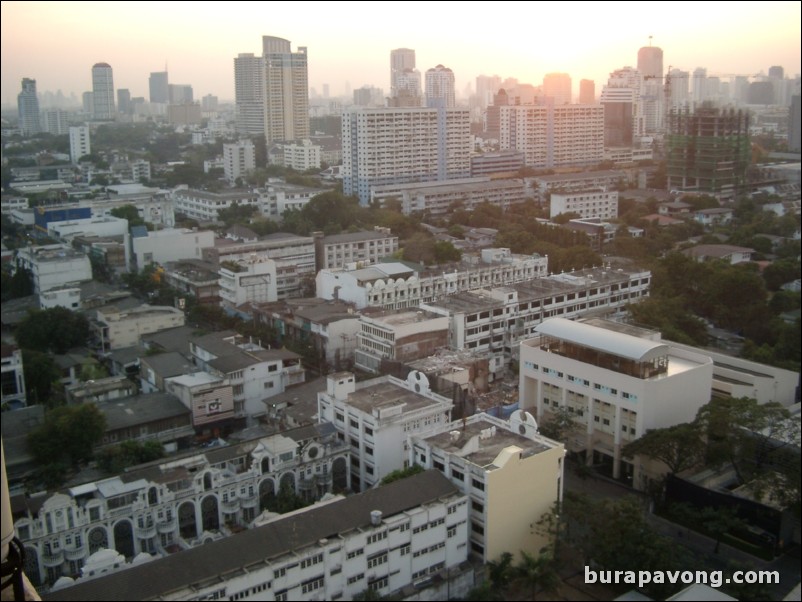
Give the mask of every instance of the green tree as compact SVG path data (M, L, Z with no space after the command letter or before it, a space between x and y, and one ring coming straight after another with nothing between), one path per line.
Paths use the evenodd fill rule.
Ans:
M161 443L155 439L147 442L131 441L125 441L121 444L106 448L96 454L97 463L101 469L110 474L118 474L128 467L156 460L165 456L165 451Z
M10 278L7 285L3 287L3 300L7 300L19 298L34 294L33 278L30 270L23 268L18 268Z
M142 225L146 224L140 216L137 208L133 205L128 204L118 207L112 209L109 213L113 216L119 218L128 220L129 229L134 226Z
M54 401L54 394L59 382L61 375L50 354L28 349L22 349L24 377L27 391L27 399L29 404L37 404L52 405Z
M460 261L463 253L450 242L446 241L436 241L434 244L434 259L436 263L443 263Z
M682 423L670 427L650 430L638 439L627 444L622 451L624 457L631 458L638 455L642 455L663 462L669 469L668 474L673 475L693 467L704 460L704 445L698 425L694 423Z
M531 600L536 600L536 596L538 589L544 592L551 592L555 590L560 582L554 560L549 553L545 553L541 552L537 557L527 552L521 550L521 559L514 569L513 573L517 581L525 587L529 588L531 592Z
M552 412L547 421L544 421L539 424L539 433L544 436L556 441L565 442L574 434L579 425L574 414L566 406L561 406L556 411Z
M50 410L46 413L44 424L31 432L28 438L29 449L38 463L43 467L56 459L63 459L74 466L91 458L94 446L101 440L106 428L106 418L95 404L83 404L75 406L61 406Z
M18 325L15 332L15 337L20 348L44 352L65 353L71 348L82 346L86 344L89 334L89 323L84 316L63 307L56 307L43 310L32 310Z

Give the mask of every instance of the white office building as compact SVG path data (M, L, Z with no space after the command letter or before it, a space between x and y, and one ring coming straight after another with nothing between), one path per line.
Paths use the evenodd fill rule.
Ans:
M318 393L318 420L324 422L332 422L343 440L351 445L351 482L354 490L365 491L372 487L390 473L409 467L407 437L430 432L450 422L450 414L453 404L451 400L431 391L427 377L418 371L412 371L404 381L389 375L357 383L353 373L343 372L327 375L327 391Z
M570 450L585 452L587 463L609 467L614 478L627 478L636 488L644 487L639 462L631 463L622 459L621 450L624 445L641 437L650 429L663 428L694 420L698 410L710 400L713 362L709 355L661 341L658 333L631 327L618 327L613 323L583 323L554 317L537 326L534 338L522 342L520 348L520 407L536 412L538 421L548 420L551 412L566 407L575 417L583 432L576 433L565 443Z

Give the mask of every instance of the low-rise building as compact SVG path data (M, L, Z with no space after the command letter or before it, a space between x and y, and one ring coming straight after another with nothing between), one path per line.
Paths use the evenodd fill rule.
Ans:
M253 206L259 208L260 201L258 193L242 190L230 190L222 192L214 192L189 189L179 189L173 192L174 207L176 212L182 213L188 217L203 222L219 222L219 211L230 208L234 205L241 206Z
M565 193L593 189L616 189L620 183L630 183L630 175L626 171L608 170L539 176L532 178L533 187L542 200L546 198L547 193L560 192Z
M751 261L755 250L750 248L746 248L732 245L720 244L706 244L694 246L681 252L689 257L693 258L700 262L711 260L722 260L732 264L747 262Z
M277 298L281 300L293 297L304 296L304 288L310 288L315 274L315 248L313 238L286 233L275 233L263 237L256 242L236 243L226 239L215 239L214 245L207 247L202 252L203 258L209 260L218 265L225 261L235 261L255 257L265 257L276 262L276 284Z
M336 370L342 370L353 365L359 327L359 314L355 312L353 305L345 302L326 300L313 297L290 299L272 304L263 304L253 309L254 319L276 330L282 340L311 345L315 349L315 354Z
M373 264L398 252L399 248L398 237L391 235L390 229L377 227L372 231L364 231L334 235L324 236L320 233L315 233L316 269L332 269L343 268L349 264Z
M443 296L490 286L504 286L536 279L547 274L548 258L535 254L531 256L514 255L507 249L484 249L481 253L481 262L469 263L465 261L429 272L419 272L402 263L385 263L354 270L320 270L316 278L317 296L327 299L339 299L352 302L360 309L370 306L388 309L400 309L414 307Z
M277 143L269 154L270 164L276 164L291 168L297 171L303 172L312 169L320 169L321 165L321 154L322 148L308 139L289 142Z
M203 599L349 600L366 591L382 596L414 597L418 599L441 600L464 596L473 585L472 570L467 562L467 501L449 481L435 471L428 472L355 496L316 505L231 537L139 566L60 589L57 596L64 600L113 599L150 599L166 597L175 600Z
M576 213L581 218L615 219L618 215L618 192L596 189L564 193L552 192L550 199L550 218L566 213Z
M383 361L389 361L405 363L430 356L438 349L448 346L448 318L428 311L395 310L363 312L359 319L359 332L357 336L357 348L355 352L355 364L358 368L374 373L379 373Z
M390 473L407 467L407 436L426 433L450 422L450 414L453 404L449 399L430 390L428 381L422 373L411 371L406 380L385 376L357 383L352 373L340 372L327 376L327 390L318 394L318 416L320 421L332 422L342 440L351 446L351 483L355 491L368 490Z
M26 405L26 392L23 367L22 351L15 346L3 343L0 347L0 354L2 357L2 361L1 365L2 369L1 392L0 402L4 410L11 407Z
M102 353L121 348L133 346L139 342L140 336L179 326L183 326L185 319L183 311L169 306L155 306L143 305L143 306L123 311L113 306L97 309L95 318L90 324L91 330Z
M155 263L162 265L171 262L186 259L201 259L202 249L214 246L214 231L180 228L143 232L141 236L135 234L132 238L132 247L135 270L140 270L149 265Z
M69 284L75 284L92 280L92 270L90 261L87 255L63 244L50 245L31 247L24 247L17 250L16 262L17 268L27 269L31 272L35 295Z
M276 221L280 221L287 210L301 210L317 195L327 192L329 189L314 188L291 184L270 182L262 189L258 189L262 215Z
M534 418L528 413L518 410L506 421L484 414L478 414L464 420L441 425L434 433L409 437L409 461L425 468L438 470L469 498L470 550L485 562L498 560L503 553L510 552L514 555L522 551L536 557L550 542L548 535L533 527L547 514L553 511L562 499L565 449L562 444L540 436Z
M185 445L194 435L190 411L173 394L157 392L118 399L97 404L106 421L106 429L98 447L118 444L127 441L157 441L170 451L175 451L179 445Z
M548 420L553 412L563 407L574 415L581 431L572 434L566 444L569 450L585 453L586 462L608 468L613 477L630 480L635 487L644 488L647 484L638 461L631 463L623 460L621 450L624 445L641 437L650 429L663 428L694 420L698 410L709 401L714 362L708 355L662 342L658 333L604 322L582 323L560 318L552 318L535 327L535 337L520 344L520 409L536 411L538 421Z
M247 303L255 304L273 302L277 300L277 274L276 262L268 258L255 256L245 259L221 261L219 271L219 294L222 308L230 312L235 312L237 308Z
M137 393L136 385L125 376L112 376L104 378L75 383L65 386L65 395L67 402L72 404L93 403L102 403L132 396Z
M694 212L693 216L696 221L704 226L709 227L728 224L732 221L734 214L733 208L718 207L716 208L703 209Z
M166 284L182 293L193 296L198 304L207 305L220 305L220 276L216 267L210 262L199 259L188 259L175 262L169 262L164 265L163 277Z
M205 558L218 560L231 554L209 554L209 543L250 525L262 510L276 510L276 495L285 488L309 501L316 500L328 492L348 489L348 446L338 440L330 425L315 425L229 446L188 453L131 469L120 475L71 487L62 491L36 497L16 496L13 505L16 531L26 550L26 575L36 585L52 585L61 575L77 575L92 554L104 549L114 550L130 560L142 552L160 556L198 546ZM152 574L137 585L164 583ZM242 545L239 534L229 539L236 548ZM122 597L144 595L141 589ZM173 398L174 403L187 415L187 409ZM265 541L263 532L259 536L261 547ZM167 558L187 557L177 553ZM112 596L108 590L102 597Z
M163 382L166 391L178 398L181 402L191 413L192 426L198 434L215 434L215 436L232 425L236 417L243 418L245 416L235 416L233 390L227 379L212 375L206 372L194 372L194 373L165 378Z

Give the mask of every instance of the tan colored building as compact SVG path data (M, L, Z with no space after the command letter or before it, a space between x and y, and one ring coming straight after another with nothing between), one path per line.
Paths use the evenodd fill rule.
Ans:
M149 334L170 328L184 325L185 317L183 311L169 306L155 306L143 305L143 306L124 311L111 307L97 310L97 317L91 326L102 353L130 346L136 345L142 335Z

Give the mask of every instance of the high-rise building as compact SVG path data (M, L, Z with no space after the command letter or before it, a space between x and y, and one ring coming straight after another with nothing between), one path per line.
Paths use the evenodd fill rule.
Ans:
M638 70L642 76L641 101L642 110L644 115L644 124L646 132L653 133L661 131L663 127L664 103L663 76L663 52L661 48L650 46L640 48L638 52Z
M286 141L308 138L310 133L309 120L308 75L307 47L298 47L297 52L292 53L290 41L272 36L263 36L263 52L265 67L264 121L265 125L264 132L267 142Z
M56 135L63 135L69 133L69 113L61 109L52 109L41 112L41 123L43 131Z
M111 66L106 63L97 63L92 67L93 107L93 119L114 119L116 112L114 94L113 74Z
M687 106L690 101L690 94L689 90L690 82L690 72L672 68L669 74L670 100L671 108L679 108Z
M185 104L194 102L194 94L192 86L187 84L168 84L168 92L169 102L172 104Z
M391 94L387 104L392 107L420 107L422 97L421 74L416 68L415 50L404 48L391 50Z
M611 73L607 85L603 86L600 102L604 109L604 146L609 148L614 147L630 147L638 142L638 138L645 133L645 127L641 101L642 77L639 71L630 67L625 67Z
M751 159L751 149L749 137L749 116L747 112L706 107L697 107L695 111L672 111L668 117L668 133L666 139L668 188L712 194L726 199L733 198L743 187L746 181L746 171Z
M149 101L152 103L160 103L165 104L169 102L169 85L168 74L167 70L162 72L151 72L149 79Z
M452 108L456 106L455 93L455 81L453 71L440 64L426 72L426 87L425 91L426 101L426 106L430 108L435 108L441 106L448 108Z
M263 135L265 131L264 94L264 58L250 53L241 53L234 60L235 88L236 122L237 132L241 134L256 135Z
M251 140L243 140L235 143L223 144L224 168L225 179L232 185L236 182L237 178L244 178L249 172L255 168L255 149Z
M547 101L552 100L555 106L566 104L570 104L572 100L572 84L570 75L566 73L549 73L544 76L543 83L543 94Z
M515 150L524 152L526 166L536 168L549 168L563 166L582 166L599 164L603 159L604 149L604 109L599 105L508 105L499 107L499 150Z
M580 81L579 92L579 104L593 104L596 102L595 95L595 83L593 80L583 79Z
M117 107L120 113L126 115L132 114L131 94L129 89L117 89Z
M36 80L27 78L22 78L22 90L18 95L19 128L23 136L28 136L41 131L39 104L36 89Z
M370 201L372 187L389 184L446 180L464 178L470 175L471 140L469 111L465 109L399 108L365 109L358 108L344 112L342 118L343 185L345 194L358 196L364 206Z
M784 79L784 68L781 66L770 66L768 73L768 77L771 78L780 79L780 80Z
M693 101L696 104L700 104L706 100L708 95L707 90L707 68L697 67L693 73L693 85L692 89Z
M91 153L89 128L86 126L73 126L69 128L70 152L70 159L73 164L77 164L80 158Z
M501 78L497 75L489 76L481 75L476 77L476 81L475 85L476 89L476 94L480 108L485 109L488 105L492 104L494 95L498 92L501 87Z

